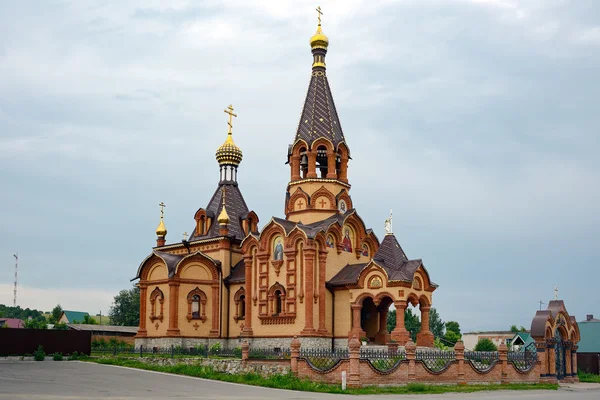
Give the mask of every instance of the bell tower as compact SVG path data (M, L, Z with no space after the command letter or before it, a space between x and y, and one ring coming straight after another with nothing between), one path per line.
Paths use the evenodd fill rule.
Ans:
M285 212L288 220L307 224L325 219L337 213L345 213L353 207L348 193L350 189L347 174L350 152L347 146L327 78L325 60L329 43L328 37L322 32L321 21L322 12L318 6L318 25L316 33L310 38L310 43L313 59L310 83L293 144L288 148L288 162L291 174L287 190Z

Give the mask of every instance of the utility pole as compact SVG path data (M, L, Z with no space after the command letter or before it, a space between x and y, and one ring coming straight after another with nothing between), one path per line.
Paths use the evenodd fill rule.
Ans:
M17 287L18 269L18 252L12 255L15 257L15 265L14 284L14 292L13 303L13 307L16 307L17 303Z

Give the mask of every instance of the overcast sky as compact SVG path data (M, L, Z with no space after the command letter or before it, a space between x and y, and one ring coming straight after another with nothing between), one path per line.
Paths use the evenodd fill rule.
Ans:
M389 1L321 1L324 31L329 37L328 76L351 155L349 174L354 204L362 218L382 239L384 218L394 209L394 231L409 258L421 258L438 287L432 301L444 320L458 320L464 330L507 329L512 324L529 326L541 300L551 300L555 284L571 315L600 314L599 277L600 127L600 3L596 0L435 0ZM225 107L232 102L239 116L234 123L234 139L244 152L238 180L248 206L257 212L263 226L273 216L282 216L289 171L286 162L287 145L292 143L309 81L312 58L308 42L316 27L315 1L242 1L126 0L26 1L0 2L0 186L2 193L0 236L0 303L11 304L15 251L20 255L18 304L49 311L57 302L67 309L106 313L116 292L129 287L140 262L151 252L159 219L159 202L164 201L168 241L179 241L183 232L193 230L195 210L206 206L219 180L214 153L227 134Z

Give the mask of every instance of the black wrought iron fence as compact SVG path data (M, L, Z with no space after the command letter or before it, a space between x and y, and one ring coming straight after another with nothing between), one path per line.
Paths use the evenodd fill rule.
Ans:
M289 348L277 348L279 347L271 348L254 348L250 347L248 357L250 359L290 359L291 355L291 352Z
M499 352L473 351L465 351L464 356L465 360L468 360L474 368L481 372L485 372L491 369L499 360Z
M421 349L417 349L416 354L416 360L420 360L430 371L435 372L440 372L446 369L455 359L455 355L454 351L429 350Z
M368 361L373 368L383 373L391 372L397 368L401 361L406 359L406 354L404 350L382 349L371 349L362 347L360 353L360 359Z
M528 346L522 351L510 352L508 354L508 361L512 363L515 367L517 369L523 372L526 372L532 369L536 364L538 360L537 351L533 343Z
M329 371L339 364L343 359L349 359L349 354L348 349L317 349L301 348L299 357L305 359L310 366L314 369L323 372Z

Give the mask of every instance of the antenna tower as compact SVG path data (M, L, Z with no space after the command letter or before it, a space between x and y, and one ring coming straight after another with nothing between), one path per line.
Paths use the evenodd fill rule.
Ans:
M17 286L18 268L18 252L12 255L15 257L15 265L14 284L14 292L13 303L13 307L16 307L17 303Z

